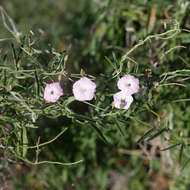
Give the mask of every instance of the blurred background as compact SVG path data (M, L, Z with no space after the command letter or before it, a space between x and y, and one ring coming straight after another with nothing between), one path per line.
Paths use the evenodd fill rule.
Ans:
M179 149L160 151L161 147L167 146L160 136L147 143L137 145L137 140L148 129L140 123L133 121L126 121L124 128L125 136L121 137L119 130L113 130L105 131L111 142L108 146L100 139L95 131L91 128L80 125L67 118L61 117L57 119L40 118L39 129L29 135L34 139L41 135L41 141L46 141L53 138L60 130L60 125L68 126L69 130L62 136L54 142L44 147L40 157L45 159L69 162L83 159L85 162L72 166L66 166L46 165L32 166L21 161L9 162L5 154L0 149L0 189L5 190L83 190L89 189L94 190L185 190L190 189L189 174L188 169L180 173ZM188 0L68 0L1 0L0 3L17 25L19 31L24 33L31 32L37 40L38 49L45 50L53 47L56 51L62 51L68 49L69 55L67 66L67 72L80 73L81 69L94 76L98 76L102 73L106 74L112 72L113 68L108 64L105 57L113 61L119 58L140 40L151 34L161 33L175 27L179 23L181 28L190 29L190 4ZM133 54L135 61L139 63L138 73L147 74L148 70L154 74L152 80L156 81L158 76L165 71L172 71L176 69L182 69L189 66L190 39L188 34L185 33L166 42L159 40L148 43ZM189 90L173 87L172 91L167 89L157 90L153 93L155 108L162 117L163 121L169 120L175 116L175 133L177 139L182 129L185 134L189 135L189 121L190 111L182 112L189 105L184 103L168 105L167 101L176 97L188 98L190 94ZM181 44L187 49L177 49L177 57L173 51L165 60L159 60L164 48L167 49ZM11 37L0 20L0 38ZM78 113L85 114L87 107L79 103L76 108ZM155 116L148 114L143 117L144 121L154 123ZM41 62L47 63L50 58L44 55L40 57ZM10 45L6 43L1 43L0 48L6 51Z

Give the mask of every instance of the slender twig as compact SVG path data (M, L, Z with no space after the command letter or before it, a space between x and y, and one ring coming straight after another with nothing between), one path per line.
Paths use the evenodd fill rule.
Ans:
M168 54L172 51L179 48L187 48L184 46L176 46L172 48L171 48L165 52L164 52L160 58L161 61L167 54Z
M157 86L175 86L173 85L179 86L186 87L186 85L178 83L169 83L165 84L161 84Z
M61 136L68 128L66 128L63 130L56 136L52 139L48 141L37 145L31 146L27 146L28 149L32 149L36 148L41 147L43 146L51 143Z

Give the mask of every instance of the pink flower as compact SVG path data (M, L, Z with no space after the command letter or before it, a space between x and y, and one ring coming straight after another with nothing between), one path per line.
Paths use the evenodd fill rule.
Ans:
M73 93L76 100L80 101L84 101L91 100L93 99L96 87L96 84L86 77L82 77L80 80L76 81L73 85Z
M139 82L138 78L135 77L129 74L127 75L126 75L119 79L118 83L117 84L118 88L123 91L127 91L129 94L133 94L138 92L139 90Z
M44 91L44 99L48 102L56 102L59 98L59 97L63 95L63 91L59 83L60 82L56 82L48 84L47 84Z
M133 97L125 91L121 91L119 92L115 94L114 93L113 99L114 97L114 106L119 109L125 109L127 110L130 106L133 101Z

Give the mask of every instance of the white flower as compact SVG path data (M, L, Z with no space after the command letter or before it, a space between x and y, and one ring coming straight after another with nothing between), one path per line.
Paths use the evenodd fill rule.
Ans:
M113 99L114 97L114 106L119 109L125 109L127 110L130 106L133 101L133 97L128 93L125 91L121 91L119 92L115 94L114 93Z
M138 78L137 78L133 76L128 74L129 75L126 75L119 79L118 83L117 84L118 88L123 91L127 91L129 94L133 94L138 92L139 90L139 82Z
M80 101L84 101L91 100L93 99L96 87L96 84L86 77L82 77L80 80L76 81L73 85L73 93L76 100Z
M48 84L47 84L44 91L44 99L48 102L53 102L53 103L57 101L59 98L59 97L63 95L63 91L59 83L60 82L56 82Z

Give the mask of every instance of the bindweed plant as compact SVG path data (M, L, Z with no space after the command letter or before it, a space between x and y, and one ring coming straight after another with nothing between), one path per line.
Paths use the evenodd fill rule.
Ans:
M59 138L63 138L64 145L65 147L64 136L69 130L74 132L72 134L86 136L81 132L78 134L78 126L82 127L82 131L88 131L88 135L98 135L104 145L111 148L117 145L121 148L119 154L126 151L122 149L131 140L144 151L144 144L148 144L158 138L161 138L162 146L160 151L166 151L176 148L181 169L186 167L190 159L188 154L189 140L189 130L183 130L188 126L189 118L189 112L187 108L189 100L188 82L190 75L189 62L182 58L183 50L188 48L183 40L183 34L189 35L189 30L181 28L177 21L173 20L174 23L171 28L167 27L169 20L164 21L165 28L159 33L155 34L148 34L144 39L140 40L129 49L118 54L114 51L105 57L105 61L106 67L110 67L107 72L90 74L81 69L81 73L75 73L68 70L68 65L71 64L69 58L73 53L69 48L59 52L50 46L43 49L39 48L38 37L31 31L27 33L21 32L17 29L16 25L1 6L1 13L4 26L11 34L11 38L4 38L0 40L3 43L8 46L8 50L1 49L0 64L0 128L0 146L3 150L4 157L10 162L21 160L29 164L56 164L68 166L80 163L87 160L84 155L79 159L76 160L78 152L69 158L70 160L55 155L56 160L42 160L40 156L44 157L43 152L46 146L56 142ZM154 43L158 43L161 48L150 54L158 57L155 62L148 63L149 56L143 54L145 48L150 47ZM45 129L42 123L44 119L48 121L56 122L63 118L64 120L63 124L59 126L57 134L53 134L53 130L47 121ZM167 60L174 60L175 52L178 56L177 60L182 64L179 66L173 63L169 65L163 66ZM50 137L44 138L45 130L48 130L48 134L52 134ZM177 45L170 47L173 41L177 41ZM85 148L87 140L81 143ZM91 149L95 149L95 143L92 143ZM180 93L182 87L184 93ZM82 148L78 151L85 151ZM93 157L88 159L93 161ZM78 140L75 141L77 146Z

